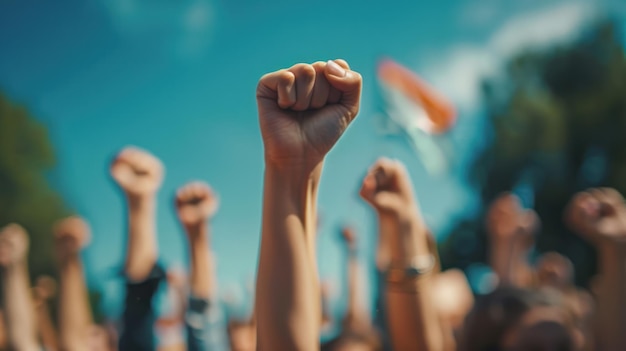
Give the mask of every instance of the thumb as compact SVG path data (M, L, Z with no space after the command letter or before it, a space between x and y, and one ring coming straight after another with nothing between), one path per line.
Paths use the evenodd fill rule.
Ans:
M356 116L359 108L362 84L362 78L359 73L343 67L335 61L329 60L326 65L324 72L326 78L331 86L342 93L342 97L339 103L345 106L353 113L352 117Z

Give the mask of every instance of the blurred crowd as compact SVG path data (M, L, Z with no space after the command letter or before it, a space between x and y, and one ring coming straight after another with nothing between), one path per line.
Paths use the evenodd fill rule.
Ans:
M489 261L498 281L490 294L474 296L463 272L455 269L442 271L435 241L423 219L409 173L400 161L381 157L366 173L359 192L379 222L375 260L378 290L375 313L369 313L363 287L367 285L358 251L359 233L347 226L342 231L342 251L346 256L347 306L341 321L334 321L329 306L329 286L318 279L316 256L317 223L317 193L326 156L359 113L362 79L343 59L298 65L263 75L256 89L259 123L264 146L263 199L260 253L252 312L245 317L229 315L219 301L211 239L211 220L219 208L219 195L206 183L194 182L181 186L172 201L188 243L189 273L169 272L160 264L156 225L156 199L165 173L159 158L134 146L121 150L110 165L110 173L127 202L127 242L124 266L125 294L123 314L115 323L94 323L80 251L88 245L91 233L87 222L76 215L59 221L52 230L60 280L42 276L31 286L27 262L29 236L19 224L11 224L0 230L0 277L2 289L0 347L9 350L87 350L91 351L196 350L312 350L485 351L550 350L613 351L626 350L626 306L621 300L626 294L626 207L622 195L611 189L590 189L572 198L562 219L598 250L598 272L588 292L573 284L574 267L569 259L555 252L543 253L533 265L529 257L542 221L532 209L524 208L513 193L502 194L491 205L485 219L489 235ZM161 284L169 285L177 305L164 315L156 313L154 298ZM323 338L333 325L339 326L338 334Z

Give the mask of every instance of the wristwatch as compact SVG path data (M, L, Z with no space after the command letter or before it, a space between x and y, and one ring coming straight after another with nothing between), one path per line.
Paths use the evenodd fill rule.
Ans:
M427 255L414 256L411 260L411 262L408 266L399 268L391 267L387 270L386 274L386 278L388 282L395 283L399 283L419 276L430 272L435 266L435 257L431 254Z

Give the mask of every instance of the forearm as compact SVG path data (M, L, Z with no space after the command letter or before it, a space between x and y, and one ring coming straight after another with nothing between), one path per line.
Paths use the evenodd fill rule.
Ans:
M381 214L379 214L378 219L379 232L378 241L378 245L376 255L376 264L378 270L383 271L387 269L390 263L390 249L390 236L395 235L394 231L396 230L396 224L393 216Z
M500 285L510 285L520 287L529 287L532 283L532 270L527 260L528 250L521 247L519 243L516 243L512 240L496 239L492 239L490 246L490 263L494 271L499 279Z
M47 303L47 301L42 301L40 306L37 309L37 317L39 332L41 339L43 345L46 351L57 351L58 349L57 335L56 332Z
M145 197L131 198L128 199L128 210L129 215L128 222L129 230L126 262L125 269L127 277L132 281L136 282L144 280L153 268L156 261L158 253L156 238L155 217L156 201L154 196L143 196Z
M386 296L389 311L388 316L392 343L397 350L422 350L427 351L442 350L444 341L442 331L442 326L438 323L439 319L432 300L430 288L434 272L432 271L416 277L407 277L401 282L387 283ZM397 235L392 235L391 254L391 267L402 269L411 266L416 257L427 257L432 254L428 247L427 232L421 221L414 216L397 216Z
M210 299L214 296L216 290L215 285L216 281L215 276L215 268L209 245L210 240L207 225L204 223L196 227L186 228L190 240L189 244L191 262L190 273L190 281L191 295L197 298Z
M87 348L87 329L93 322L89 302L82 264L79 257L75 256L67 259L61 263L60 272L59 320L60 345L62 350L82 350Z
M622 350L624 345L626 345L626 335L623 328L626 323L626 306L623 302L624 296L626 296L626 249L619 245L604 245L599 248L599 268L602 279L597 300L598 318L599 328L598 332L599 341L603 351L613 351Z
M319 342L318 338L321 312L318 282L316 277L315 258L310 247L312 232L306 231L314 227L314 211L309 207L316 206L315 201L319 174L295 174L284 171L280 171L268 166L265 171L262 236L256 295L256 307L258 322L258 346L260 350L319 350Z
M30 291L28 277L28 270L25 264L21 263L13 266L3 268L0 272L3 284L3 299L2 303L4 311L5 323L7 330L7 336L10 349L19 350L37 350L39 348L36 337L36 329L35 312Z
M345 328L354 329L368 327L371 325L371 320L366 309L366 303L363 288L364 279L363 276L364 273L363 268L356 255L356 252L351 252L348 261L348 302L343 324Z

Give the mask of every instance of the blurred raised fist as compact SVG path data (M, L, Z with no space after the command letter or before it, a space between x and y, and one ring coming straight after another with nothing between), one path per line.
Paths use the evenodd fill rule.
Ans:
M76 216L72 216L58 221L55 225L53 231L55 238L57 255L62 260L76 255L87 245L90 239L90 229L87 223L81 218Z
M177 191L175 202L179 219L184 226L194 226L202 224L214 216L218 209L219 205L219 201L217 196L208 184L201 182L193 182L184 186Z
M572 199L566 211L566 219L573 230L579 233L595 243L613 243L626 244L626 209L623 196L614 189L602 188L579 193Z
M540 257L536 264L537 278L540 286L546 286L560 289L569 287L573 285L574 273L573 263L566 257L556 252L547 252Z
M360 190L360 196L379 212L389 212L400 213L404 211L416 212L417 208L417 203L414 196L411 181L407 171L404 165L398 161L385 158L381 158L372 166L365 177Z
M540 221L535 211L523 209L517 196L511 193L503 193L490 205L486 218L487 229L492 238L498 240L511 240L518 239L527 245L532 245L534 235L538 230L540 225Z
M359 112L362 79L359 73L352 71L346 62L342 60L327 61L310 64L297 64L289 68L264 75L260 80L256 91L260 126L265 148L266 161L280 167L305 166L314 166L321 162Z
M43 301L48 301L56 295L57 289L57 284L55 280L49 276L45 275L37 278L34 288L35 296L38 300Z
M118 154L113 161L110 168L111 175L125 193L130 196L135 197L139 197L156 193L162 183L163 175L163 167L160 161L155 157L146 151L133 147L127 147Z
M29 245L29 238L24 228L17 224L10 224L0 230L0 267L6 267L26 261Z

